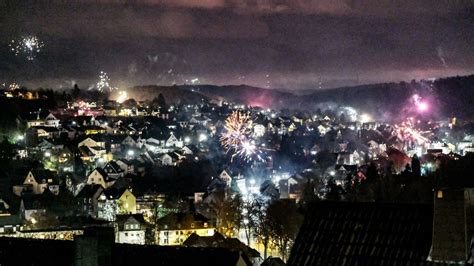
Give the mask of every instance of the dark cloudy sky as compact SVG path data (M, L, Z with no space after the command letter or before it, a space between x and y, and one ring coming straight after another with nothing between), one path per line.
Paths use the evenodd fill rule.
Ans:
M203 83L220 84L239 84L243 83L265 87L298 89L318 88L321 81L323 87L387 81L395 81L474 73L474 1L436 0L429 1L403 0L398 1L380 0L376 1L336 0L159 0L81 0L19 1L0 0L0 82L16 82L33 86L64 86L77 81L83 88L93 84L101 70L108 73L114 85L160 84L167 85L197 78ZM37 35L46 45L34 61L27 61L22 56L15 57L9 50L8 43L13 39L32 34Z

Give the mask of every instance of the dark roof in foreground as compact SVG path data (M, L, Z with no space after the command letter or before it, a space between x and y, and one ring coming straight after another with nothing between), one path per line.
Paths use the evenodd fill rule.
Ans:
M99 238L93 237L79 237L81 241L48 240L0 237L0 265L7 265L118 265L174 265L178 266L211 265L229 266L242 265L252 265L247 257L239 252L224 248L200 248L173 246L163 246L120 244L114 243L113 233L112 238L108 240L105 235L98 234Z
M296 239L287 265L389 265L428 264L427 259L431 248L433 219L433 209L432 205L403 204L359 203L347 202L319 202L310 207Z

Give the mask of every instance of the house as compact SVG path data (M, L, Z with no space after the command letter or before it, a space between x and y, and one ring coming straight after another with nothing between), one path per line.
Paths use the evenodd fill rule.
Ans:
M286 179L281 179L279 182L279 186L280 198L283 199L292 199L299 200L300 197L302 192L303 184L302 180L294 176L293 176Z
M117 229L116 234L116 243L136 244L145 245L145 240L146 222L145 222L142 214L126 214L124 215L117 215L116 218Z
M41 113L41 111L37 111L39 112L35 112L36 116L36 117L31 116L29 119L27 117L27 126L28 128L35 127L59 127L60 123L60 120L55 117L52 113L49 113L45 116L41 116L45 114L46 113Z
M100 140L95 140L89 137L78 143L78 147L82 161L94 161L99 159L100 158L104 158L106 154L105 143L104 141Z
M192 155L196 152L192 147L188 146L182 146L184 147L180 149L182 150L180 150L183 155Z
M20 216L23 220L30 221L35 224L35 215L39 215L44 214L46 213L47 205L46 199L38 195L29 195L27 196L23 196L20 203Z
M98 201L101 194L104 189L101 185L95 184L88 184L83 187L76 196L75 199L81 213L88 216L94 217L98 217Z
M52 113L49 113L44 120L44 126L49 127L56 127L56 128L60 126L60 120L55 117Z
M93 148L98 147L105 148L105 142L101 140L95 139L92 138L92 137L88 137L78 143L78 147L85 146L90 147L88 148Z
M159 159L162 165L169 166L176 166L181 160L182 158L183 157L173 152L168 152L170 153L163 154Z
M133 148L138 147L138 142L130 136L126 136L128 137L125 137L121 143L122 146L127 147Z
M220 178L218 176L217 178L213 178L208 185L207 188L208 193L210 194L215 191L220 190L225 190L226 186L227 188L227 183Z
M137 210L136 198L128 188L119 188L113 187L103 191L99 198L99 218L112 221L115 220L115 216L118 214L135 214Z
M220 179L225 182L227 187L230 187L232 183L232 179L233 180L231 176L230 176L226 170L223 170L219 176Z
M0 215L0 234L11 234L16 232L20 230L22 225L22 221L19 215Z
M178 212L180 213L170 213L163 217L157 220L158 245L181 245L190 235L194 233L200 236L212 236L215 232L215 226L210 221L210 220L201 214L195 212L189 213Z
M35 126L37 127L32 127L27 130L27 134L36 136L39 138L48 138L46 139L58 138L61 132L59 129L53 127L39 126Z
M55 179L53 172L46 171L31 170L27 172L26 176L27 177L20 179L24 181L20 183L13 186L13 193L18 196L21 196L23 192L30 192L36 195L42 194L45 190L51 187L51 191L58 191L59 189L58 185Z
M105 189L111 186L115 183L116 179L109 177L107 173L102 169L98 168L97 168L89 174L86 181L86 184L91 185L93 184L100 185Z
M260 193L262 196L267 197L273 199L277 199L280 197L280 193L274 184L271 180L265 180L260 186Z
M121 160L117 160L116 163L122 170L124 174L134 174L135 172L134 165L131 161L124 159L119 159Z
M236 238L228 238L224 236L218 232L216 232L211 236L200 236L195 233L191 234L183 243L183 246L190 247L202 248L211 247L218 247L225 248L238 251L244 254L249 258L253 265L260 265L262 261L260 254L257 250L251 248L240 241Z
M178 139L172 132L167 140L166 138L165 145L166 147L181 148L183 147L183 141Z
M113 179L117 179L124 176L124 170L114 161L110 161L106 163L107 164L103 167L103 171L107 174L107 176Z

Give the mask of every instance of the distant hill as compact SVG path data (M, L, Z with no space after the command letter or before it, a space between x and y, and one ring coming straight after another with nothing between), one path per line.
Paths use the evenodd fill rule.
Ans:
M469 76L445 78L433 81L428 81L391 83L387 83L340 88L320 91L316 91L312 94L301 96L305 99L302 105L311 109L312 105L331 102L337 105L348 105L360 110L366 111L385 118L394 118L405 115L411 98L415 93L418 94L429 102L431 107L430 113L437 117L443 117L455 115L464 118L474 118L474 109L472 105L474 101L474 75Z
M224 86L206 85L198 85L194 86L184 85L181 88L194 91L206 96L207 97L218 101L223 100L254 106L262 107L283 108L288 108L290 99L296 99L296 95L286 92L282 92L275 90L261 88L244 85L228 85Z
M129 89L129 96L139 100L150 100L162 93L168 102L179 103L190 103L199 101L203 98L219 102L224 100L254 106L282 109L283 108L304 110L329 109L335 109L346 106L350 106L362 111L370 113L377 117L386 119L395 118L406 115L411 97L416 93L428 101L432 107L430 112L435 118L446 117L454 115L464 118L474 118L474 109L471 105L474 101L474 75L469 76L445 78L434 81L428 81L373 84L322 90L317 90L305 95L299 95L288 92L242 85L217 86L213 85L150 86L139 86Z
M185 103L183 104L200 102L205 96L199 93L197 93L179 86L165 86L147 85L145 86L137 86L127 89L127 93L130 98L133 98L138 101L151 101L161 93L164 96L167 103Z

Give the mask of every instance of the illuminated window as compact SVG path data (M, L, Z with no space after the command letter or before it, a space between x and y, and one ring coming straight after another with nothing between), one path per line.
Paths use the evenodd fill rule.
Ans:
M438 190L437 193L437 197L438 199L442 199L443 197L443 191L442 190Z

